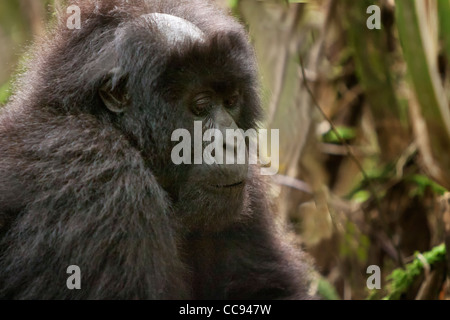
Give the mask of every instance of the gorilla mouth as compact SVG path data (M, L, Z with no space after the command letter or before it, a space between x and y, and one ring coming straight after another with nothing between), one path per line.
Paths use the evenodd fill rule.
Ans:
M225 185L213 185L214 187L219 189L224 188L232 188L237 187L243 185L244 182L242 181L234 183L233 184Z

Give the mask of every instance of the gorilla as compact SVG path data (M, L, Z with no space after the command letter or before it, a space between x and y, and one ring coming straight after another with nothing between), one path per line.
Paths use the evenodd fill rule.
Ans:
M201 121L203 129L214 128L219 130L256 128L261 115L255 57L244 28L210 1L190 0L86 0L69 2L80 7L81 29L67 28L68 13L62 13L44 39L38 42L29 59L26 70L18 79L15 93L0 115L0 298L7 299L309 299L309 267L300 251L287 241L286 234L277 224L256 164L173 164L171 154L176 142L171 139L173 131L180 128L193 132L195 121ZM82 287L74 289L67 286L68 266L79 266Z

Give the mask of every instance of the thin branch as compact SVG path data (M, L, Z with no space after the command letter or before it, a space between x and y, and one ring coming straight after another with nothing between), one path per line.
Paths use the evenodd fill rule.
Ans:
M338 131L332 120L328 117L319 104L312 91L308 84L304 66L303 59L300 55L300 61L301 69L305 87L307 91L311 98L314 105L319 111L324 118L330 125L331 129L336 136L339 141L345 149L349 158L355 163L361 173L368 184L369 191L372 195L380 212L381 212L381 208L379 200L374 187L366 172L363 168L359 160L358 160L349 144L348 144Z
M280 185L286 186L304 192L308 194L312 194L312 191L310 186L306 183L305 182L295 178L289 176L278 174L273 177L274 182Z
M393 246L397 252L397 259L396 259L400 266L404 266L398 245L393 241L392 237L392 233L388 224L385 220L382 211L380 199L378 197L374 186L371 180L362 166L360 162L354 153L351 147L340 134L337 129L332 120L328 117L319 104L314 94L309 86L306 76L305 69L302 56L299 56L301 69L304 85L314 105L319 111L323 117L330 125L331 129L334 133L339 141L345 149L349 158L355 163L358 169L362 174L364 179L367 183L369 191L375 203L375 205L379 213L379 218L385 229L388 237Z

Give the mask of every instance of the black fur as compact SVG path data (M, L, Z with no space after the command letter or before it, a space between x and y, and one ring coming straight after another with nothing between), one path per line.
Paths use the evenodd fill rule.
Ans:
M254 128L261 113L257 92L256 69L252 50L242 26L207 1L126 1L74 1L82 8L82 29L69 31L65 24L67 15L63 14L48 39L38 46L26 72L22 76L15 94L0 116L0 297L10 299L195 299L308 298L305 266L300 253L288 244L275 226L264 192L264 187L254 167L241 195L208 194L202 187L210 174L197 167L173 165L169 156L174 143L169 140L174 129L192 126L193 117L184 106L191 88L200 85L213 87L220 91L233 90L227 86L238 87L242 93L242 108L235 116L236 124L243 129ZM205 36L205 42L201 44L186 40L180 45L168 47L154 29L138 17L151 12L165 13L181 17L197 26ZM131 101L128 110L122 114L114 114L107 109L99 96L99 89L107 80L128 93ZM68 265L78 265L81 269L81 290L69 290L66 286ZM112 76L110 70L121 70Z

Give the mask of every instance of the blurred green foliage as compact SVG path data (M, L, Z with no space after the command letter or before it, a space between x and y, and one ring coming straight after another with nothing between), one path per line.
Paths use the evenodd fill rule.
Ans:
M424 196L427 190L431 190L434 194L439 195L443 195L447 190L443 187L437 183L432 180L428 177L424 175L418 174L416 174L412 176L407 178L406 180L412 182L416 185L416 189L415 187L410 194L411 197L416 196Z
M335 131L331 130L326 133L322 136L322 141L326 143L342 144L341 143L341 138L346 141L352 140L353 139L357 136L356 131L354 128L343 126L338 126L336 127L337 135Z
M9 97L11 92L10 91L10 83L8 82L6 83L0 87L0 106L4 105L7 101Z
M319 294L323 299L328 300L340 300L339 296L336 291L336 290L325 278L321 277L320 277L318 281L318 288L317 290Z
M390 282L388 286L389 287L389 291L388 295L383 300L397 300L401 298L401 295L407 291L413 283L416 278L420 275L424 268L424 262L417 257L418 253L416 252L416 257L413 262L407 265L406 265L404 269L400 268L394 270L387 278ZM444 244L435 247L430 251L422 254L423 257L430 266L440 261L444 261L446 256L446 249Z

